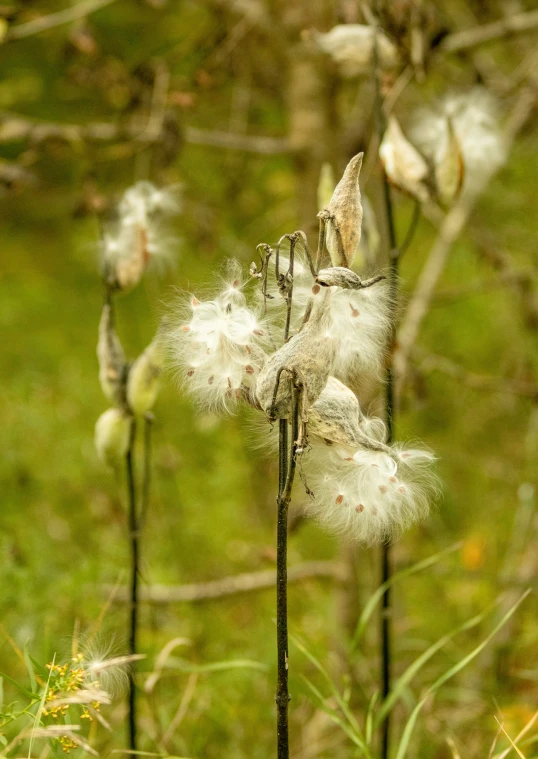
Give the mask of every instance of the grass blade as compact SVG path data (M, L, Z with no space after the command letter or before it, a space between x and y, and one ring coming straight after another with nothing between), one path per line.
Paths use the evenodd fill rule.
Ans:
M419 713L429 697L433 694L446 682L458 673L478 655L489 643L497 633L506 623L531 591L529 588L509 610L486 638L466 656L435 681L414 709L405 727L397 750L396 759L405 759L411 735L417 720Z
M412 679L425 664L444 646L453 638L460 633L473 628L479 624L487 615L491 609L489 609L484 612L472 618L445 635L432 645L408 667L395 683L390 693L381 706L378 714L376 718L376 728L384 720L386 716L392 709L404 690Z
M404 569L394 574L373 593L368 600L358 620L351 644L352 650L357 647L363 635L369 621L377 605L386 591L395 583L418 572L428 568L437 563L447 555L456 551L462 546L460 541L418 563Z

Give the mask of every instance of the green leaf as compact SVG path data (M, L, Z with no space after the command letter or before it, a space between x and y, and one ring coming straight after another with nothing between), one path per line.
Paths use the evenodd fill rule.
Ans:
M2 711L4 703L4 694L3 683L3 679L0 675L0 712Z
M331 692L344 716L349 724L351 730L357 739L355 743L361 747L365 753L365 757L371 757L369 750L360 726L345 700L340 693L338 689L334 684L328 672L319 661L305 646L296 636L290 634L290 639L296 646L311 662L322 675L329 685ZM346 732L349 735L348 729Z
M49 675L49 671L42 665L38 662L30 655L29 657L32 664L35 672L41 677L48 680Z
M40 698L39 694L33 693L19 683L15 680L6 674L2 672L0 675L6 680L16 687L24 696L33 700L39 700Z
M474 649L467 655L435 681L431 687L427 690L424 696L414 709L405 727L397 750L396 759L405 759L411 736L413 730L420 712L422 708L430 696L436 692L441 686L471 662L488 644L515 612L519 606L532 590L528 589L520 598L509 610L486 638Z
M464 631L471 629L479 624L487 615L491 610L491 608L472 618L445 635L432 645L408 667L406 671L398 678L386 699L382 704L376 719L376 727L385 719L387 714L392 710L396 702L401 696L409 683L417 673L429 660L438 651L455 636Z
M372 594L366 604L359 618L351 644L352 650L357 647L367 626L367 624L374 611L376 606L383 596L386 590L400 580L410 576L437 563L448 554L458 550L461 546L461 542L459 542L412 566L395 573Z
M33 692L37 691L37 683L33 666L28 650L28 645L26 642L23 651L24 658L29 675L32 693Z

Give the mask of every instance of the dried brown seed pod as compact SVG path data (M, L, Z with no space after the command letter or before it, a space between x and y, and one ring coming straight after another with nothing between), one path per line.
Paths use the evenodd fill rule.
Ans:
M350 266L352 262L360 241L363 212L359 184L359 177L364 153L360 153L351 159L347 166L341 179L335 189L329 204L319 215L321 219L326 221L326 244L333 266Z

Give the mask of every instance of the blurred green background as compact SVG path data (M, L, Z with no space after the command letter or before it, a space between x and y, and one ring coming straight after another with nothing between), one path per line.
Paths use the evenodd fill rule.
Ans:
M317 178L321 164L330 160L338 177L351 154L368 147L374 123L372 78L342 81L327 62L305 50L300 30L364 20L359 2L190 2L118 0L86 16L18 40L7 33L0 49L0 242L1 411L0 440L0 669L20 681L28 676L9 639L43 663L69 654L73 630L91 631L107 598L102 586L127 581L128 561L124 487L97 459L93 444L94 421L108 407L98 383L95 349L102 297L98 268L99 215L136 179L182 185L182 211L173 221L176 266L162 275L150 274L138 289L118 300L118 330L129 356L135 358L149 342L175 289L194 291L215 280L224 257L235 256L248 267L258 242L272 242L301 225L315 244ZM531 116L518 135L508 161L486 190L452 251L417 343L422 352L443 356L474 374L499 378L480 388L414 360L396 423L397 438L422 440L438 454L443 496L429 521L405 534L394 546L395 565L401 569L461 541L461 546L432 567L395 586L395 671L402 672L427 646L502 596L500 607L536 583L538 527L535 499L538 423L536 254L536 123ZM168 374L156 407L153 490L143 553L143 582L181 584L274 567L276 467L257 452L248 414L222 418L196 412ZM193 689L186 713L166 750L178 756L263 759L274 754L275 612L271 590L207 603L143 607L141 649L149 656L139 667L141 686L162 646L177 635L191 640L181 651L185 667L244 659L264 665L193 674L171 671L160 683L152 709L142 698L141 748L152 752L189 686ZM463 757L487 756L497 730L494 715L504 715L504 726L513 737L535 713L538 693L538 607L533 594L485 652L426 705L414 735L410 757L451 757L446 739L451 737ZM327 666L339 687L351 684L359 717L378 685L378 619L373 619L360 652L348 655L349 626L377 585L379 550L343 546L305 520L290 537L290 564L325 558L353 569L349 585L311 579L290 587L290 627ZM420 104L481 82L494 92L506 117L523 87L537 88L524 66L536 41L532 33L452 56L434 51L426 58L426 75L414 77L395 108L403 123ZM351 757L353 749L344 734L317 709L301 676L320 680L307 659L291 646L292 752L295 757ZM449 32L526 9L523 3L458 3L393 3L381 6L381 24L395 35L418 6L422 9L426 49ZM479 627L452 640L419 672L398 709L393 732L397 737L420 692L483 639L501 613L495 610ZM438 230L424 217L401 267L402 302L409 298ZM66 2L3 3L0 12L10 28L64 9ZM100 624L99 644L125 651L126 608L113 602ZM99 732L94 744L104 753L122 746L125 708L121 700L106 710L114 733ZM383 234L379 171L372 171L363 189L375 208ZM413 203L394 192L399 237L405 233ZM96 139L84 125L114 125L113 139ZM248 142L247 135L274 138L270 145ZM236 135L234 147L223 147L222 133ZM152 117L158 123L153 137L144 130ZM6 702L18 697L6 684ZM300 80L310 92L296 95ZM407 36L399 37L405 59Z

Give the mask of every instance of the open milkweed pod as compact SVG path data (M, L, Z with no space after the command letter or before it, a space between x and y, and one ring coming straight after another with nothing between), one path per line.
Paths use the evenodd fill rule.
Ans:
M350 267L360 242L362 219L363 214L359 181L359 177L364 153L359 153L350 160L341 179L335 189L327 208L320 212L319 217L326 222L326 232L325 243L333 266Z
M379 153L388 181L400 190L409 194L421 202L429 201L430 194L427 183L430 172L428 164L421 154L405 136L395 116L390 116L387 127L379 149Z
M434 167L436 188L438 197L441 203L449 205L459 198L463 185L465 172L463 156L459 141L455 131L451 118L447 116L447 137L443 153L435 159Z
M315 294L313 307L309 320L298 334L294 336L271 356L267 359L258 376L255 388L256 398L260 406L272 420L288 418L291 411L292 396L290 378L293 372L304 385L303 403L307 409L317 400L328 380L336 354L337 340L328 334L331 319L329 306L331 291L327 289ZM278 389L275 397L277 381Z
M369 424L375 424L377 433L379 433L379 423L384 432L384 426L381 420L370 420L362 415L357 397L352 390L336 378L331 376L322 392L317 400L309 410L309 433L321 439L328 444L339 444L354 448L360 446L367 449L388 452L389 448L383 441L384 434L369 434Z
M319 271L316 277L316 282L325 287L336 286L345 289L357 290L369 287L386 277L383 275L378 275L371 279L363 281L355 272L345 267L334 266Z
M164 353L160 331L154 339L134 362L129 371L127 383L127 400L129 407L135 415L141 416L151 410L157 398L160 387L160 379L164 362Z
M99 365L99 380L105 397L114 404L120 406L124 401L124 382L126 363L124 352L114 327L112 307L108 302L103 307L98 334L97 354Z
M97 421L95 428L95 435L94 439L97 452L100 459L109 466L116 468L120 465L128 450L131 430L132 418L121 410L116 408L111 408L104 412Z
M121 291L128 291L137 285L151 262L163 261L170 257L170 241L163 232L158 220L162 216L171 214L179 210L175 190L160 189L148 182L142 181L126 190L118 206L118 218L105 229L101 243L104 275L109 286Z
M357 24L344 24L335 26L325 34L312 30L306 34L319 48L331 57L343 77L350 78L365 74L370 76L372 68L376 33L379 62L382 69L389 69L398 65L399 57L397 48L382 31L372 26Z

